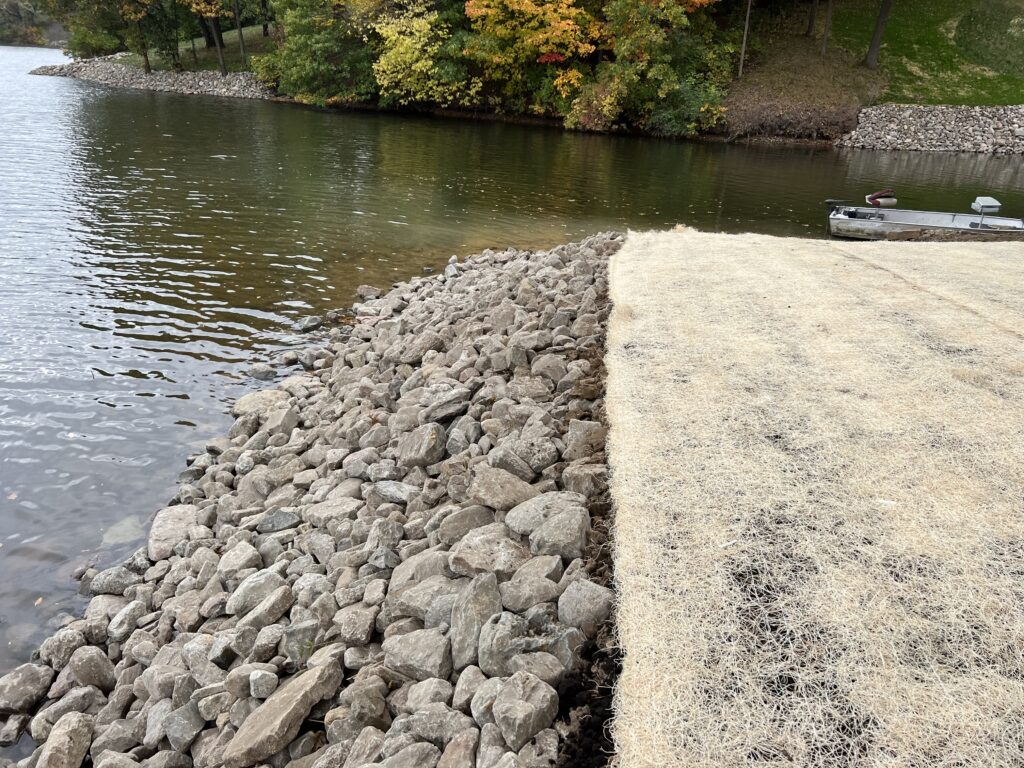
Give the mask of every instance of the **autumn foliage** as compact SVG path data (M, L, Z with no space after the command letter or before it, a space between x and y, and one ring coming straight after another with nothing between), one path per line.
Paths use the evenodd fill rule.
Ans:
M348 41L341 48L357 47L366 52L375 88L360 99L403 108L453 108L557 118L570 127L588 130L610 130L622 127L673 135L686 135L715 122L735 47L712 15L715 0L272 0L278 18L284 21L284 45L257 65L257 71L284 91L305 100L323 104L352 101L351 72L339 72L338 82L332 83L329 69L317 68L317 83L302 82L311 54L298 38L314 36L336 57L349 60L322 38ZM313 30L304 18L311 15L324 19Z

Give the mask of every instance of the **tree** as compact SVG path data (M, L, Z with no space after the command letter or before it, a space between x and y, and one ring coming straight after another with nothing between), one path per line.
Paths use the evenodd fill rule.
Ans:
M505 102L538 113L548 112L553 98L566 97L577 88L584 77L578 64L596 50L595 41L601 29L589 13L574 0L468 0L464 9L476 34L467 52L481 67L484 81L500 85Z
M248 67L248 61L243 32L238 0L232 0L232 6L234 18L242 60L243 69Z
M721 99L720 83L729 79L732 58L720 55L711 43L715 33L715 22L699 12L715 0L693 0L689 2L654 0L609 0L604 8L606 34L611 41L611 56L597 65L595 81L583 87L566 120L568 126L594 130L607 130L619 122L626 122L658 134L687 135L694 133L701 124L714 119L716 112L708 107Z
M817 15L819 4L819 0L811 0L810 10L808 17L808 24L805 35L809 37L813 38L816 28Z
M210 26L218 57L219 69L222 76L227 74L223 48L223 40L220 27L220 20L223 10L220 0L189 0L190 8Z
M874 70L878 68L879 64L879 59L886 26L895 0L882 0L876 21L873 35L865 60L865 65L870 69Z
M380 89L382 103L405 105L417 103L437 104L444 107L455 105L467 107L475 103L482 86L479 78L472 78L468 81L447 78L439 63L445 43L450 38L450 29L440 20L438 11L427 8L424 0L414 0L405 7L394 12L382 14L372 25L381 42L381 51L373 66L373 71Z
M829 46L832 26L833 14L833 0L826 0L825 11L824 25L822 41L821 54L823 56L827 55Z
M742 42L738 73L737 77L741 78L743 74L743 70L745 61L751 14L753 0L748 0L747 4Z
M376 6L367 6L364 0L280 0L274 3L275 16L285 32L280 46L272 53L252 58L257 76L264 82L272 84L301 102L324 106L328 105L370 101L378 95L373 69L373 48L369 41L376 42L370 11L377 12Z

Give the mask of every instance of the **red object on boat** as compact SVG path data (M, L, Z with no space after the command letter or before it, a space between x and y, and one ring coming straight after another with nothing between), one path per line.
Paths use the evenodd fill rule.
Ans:
M895 201L896 195L895 190L890 188L886 188L870 195L865 198L867 203L875 207L880 207L883 205L882 200L889 199Z

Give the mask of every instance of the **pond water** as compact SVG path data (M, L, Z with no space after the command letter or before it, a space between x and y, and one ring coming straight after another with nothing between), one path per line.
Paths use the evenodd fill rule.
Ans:
M0 516L0 672L24 660L60 614L81 608L70 572L88 558L106 566L138 545L151 514L173 495L184 457L227 426L227 403L253 385L243 374L248 364L302 342L291 330L297 318L350 303L359 283L383 285L486 247L544 247L610 228L654 228L686 223L703 229L822 236L825 197L855 198L892 183L912 207L962 210L981 192L1002 198L1008 212L1024 212L1024 172L1019 161L966 155L924 155L734 146L571 134L544 128L359 113L329 113L277 104L113 90L65 79L28 76L29 69L63 59L55 50L0 48Z

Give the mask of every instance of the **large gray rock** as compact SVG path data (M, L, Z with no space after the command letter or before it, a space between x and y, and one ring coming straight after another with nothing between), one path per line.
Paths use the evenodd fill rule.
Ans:
M434 423L427 423L399 437L397 452L399 465L405 468L422 467L428 466L439 461L444 457L446 440L446 432L440 424Z
M603 452L607 433L607 428L599 422L571 420L564 440L567 447L563 453L563 460L572 461L591 457L596 453Z
M456 511L446 516L437 530L439 540L450 547L471 531L478 528L495 522L493 511L480 505L474 505Z
M527 548L509 537L508 528L502 523L495 523L470 531L452 548L449 560L449 566L453 572L468 576L489 572L494 573L500 581L508 579L524 564L530 559L531 555Z
M94 720L92 716L77 712L71 712L64 715L56 722L40 752L36 765L47 768L80 768L89 750Z
M480 733L475 727L463 731L450 740L437 764L437 768L476 768L476 754Z
M460 733L475 726L473 720L461 712L451 709L442 703L432 703L421 710L395 720L391 730L397 734L409 734L421 741L429 741L439 748L443 748Z
M478 642L481 629L490 617L502 611L502 602L495 575L491 573L485 573L477 576L464 588L457 598L453 607L450 633L453 667L457 671L476 663L478 654Z
M454 689L451 703L452 707L464 712L469 712L472 700L482 684L488 679L477 666L469 666L460 672Z
M409 746L378 764L380 768L435 768L441 755L440 750L431 744L423 742L419 742Z
M180 752L185 752L205 726L205 720L200 713L197 702L191 701L168 714L164 727L166 736L172 748Z
M604 621L608 618L614 606L615 595L612 590L586 580L577 580L570 583L558 600L558 620L567 625L582 629L588 636L593 636Z
M230 615L244 615L261 603L267 596L286 584L285 580L276 572L269 570L263 570L252 574L244 579L228 600L224 611Z
M561 593L561 589L558 583L542 577L521 577L502 583L499 588L504 607L510 611L520 613L539 603L557 600Z
M69 661L70 672L82 686L94 686L105 693L110 692L114 688L116 681L114 665L106 655L97 646L83 646L74 651Z
M530 534L530 551L536 555L558 555L564 559L571 560L582 557L585 550L590 529L590 515L584 508L580 507L561 512L551 517Z
M573 463L564 470L562 478L563 485L567 491L578 493L587 497L595 497L605 492L608 487L608 469L606 464Z
M63 715L71 712L91 713L97 711L105 702L105 698L98 688L91 686L80 686L71 689L58 700L40 711L32 718L30 726L30 733L33 739L39 742L46 741L53 726Z
M38 664L22 664L0 679L0 713L29 713L45 695L55 676L54 670L49 666Z
M409 685L408 693L402 710L408 713L413 713L425 709L431 704L440 703L450 705L452 701L453 687L449 681L436 678L432 678Z
M385 733L374 726L366 726L360 732L351 745L343 764L342 768L358 768L366 764L375 762L379 756L385 740ZM325 765L318 761L312 768L337 768L336 764Z
M252 413L262 415L272 409L278 408L286 404L289 398L288 392L280 390L262 390L247 394L238 399L232 408L232 415L239 417Z
M289 586L282 586L263 599L257 606L247 613L238 623L238 628L252 627L258 630L276 622L294 605L294 596Z
M247 542L241 541L236 544L222 556L216 567L217 573L227 579L235 579L239 572L247 569L263 567L263 560L256 548Z
M490 723L494 723L493 711L493 704L504 685L505 679L498 677L485 680L477 689L470 703L470 710L474 720L481 727Z
M385 666L395 671L417 680L425 680L429 678L446 678L452 673L451 641L437 629L423 629L387 638L382 645L385 656Z
M107 628L108 639L118 643L126 640L137 627L137 621L149 612L145 603L139 600L133 600L119 610L111 620Z
M538 733L552 725L558 710L558 696L553 688L532 674L525 672L517 672L508 679L495 699L492 706L492 713L505 741L512 750L518 751Z
M43 641L39 649L41 660L59 672L65 668L75 650L87 644L86 640L83 634L77 630L68 627L58 630L55 634Z
M550 518L562 512L579 508L585 508L586 499L579 494L566 492L548 492L535 497L520 504L509 511L505 519L505 524L515 533L528 536Z
M526 650L523 640L528 635L529 627L527 620L516 614L504 612L499 615L490 617L481 628L478 647L478 665L483 672L490 677L503 677L509 674L508 664L511 657Z
M507 471L483 464L475 466L473 477L468 488L468 497L475 502L499 510L508 510L539 494L538 489Z
M100 572L93 578L89 585L90 591L95 595L105 594L110 595L122 595L128 587L141 583L143 580L143 576L123 566L116 566Z
M302 723L314 705L336 692L341 683L342 677L340 668L334 665L324 665L297 675L289 680L247 718L227 746L223 755L223 768L245 768L265 760L290 743L298 733Z
M176 505L162 509L157 513L151 526L148 542L148 554L150 559L154 561L160 560L170 557L176 544L187 539L189 529L198 523L198 508L193 505Z
M334 616L333 624L337 639L349 646L363 646L370 642L374 631L376 617L379 611L379 606L373 606L357 603L341 609Z

